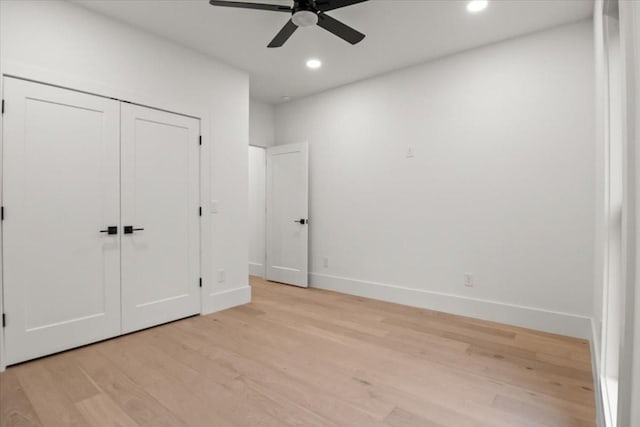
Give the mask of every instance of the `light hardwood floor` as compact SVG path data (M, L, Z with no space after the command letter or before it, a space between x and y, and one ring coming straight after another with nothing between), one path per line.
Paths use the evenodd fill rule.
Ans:
M198 316L8 368L0 377L0 414L2 426L213 426L594 426L595 413L588 342L524 329L313 289L301 289L252 279L253 303L207 316Z

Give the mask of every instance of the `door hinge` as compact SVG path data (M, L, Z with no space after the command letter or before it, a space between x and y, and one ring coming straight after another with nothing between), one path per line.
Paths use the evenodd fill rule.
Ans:
M202 137L200 134L199 139L199 144L201 147L202 143Z
M5 210L3 205L1 208L0 206L0 221L4 221L4 212Z
M2 316L2 326L3 328L6 327L6 314L3 313Z
M2 99L1 104L1 114L4 114L5 112L5 101L6 100Z
M202 278L199 278L199 287L202 288Z
M200 205L199 210L199 216L202 216L202 208Z

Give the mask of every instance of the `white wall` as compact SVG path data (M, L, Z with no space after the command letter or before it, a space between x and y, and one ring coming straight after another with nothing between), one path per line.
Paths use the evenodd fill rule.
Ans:
M588 338L592 311L594 218L594 94L592 22L585 21L470 51L278 106L276 110L276 139L279 143L310 142L310 261L311 285ZM475 287L463 287L463 273L474 273ZM408 145L413 147L416 156L407 159ZM323 268L322 257L329 257L329 268Z
M250 98L250 131L249 144L254 146L263 147L267 147L275 145L275 107L271 104L265 103L254 98Z
M248 301L251 296L247 281L247 159L249 104L249 80L247 74L210 58L97 14L70 3L58 1L1 1L0 6L0 61L3 73L17 75L200 117L204 142L201 153L203 174L201 178L203 210L202 237L203 313ZM226 271L226 281L218 282L215 274L220 268ZM218 200L219 213L211 214L210 200Z
M249 165L249 274L262 277L265 277L265 240L266 232L265 228L266 186L266 149L259 147L250 146L248 149Z

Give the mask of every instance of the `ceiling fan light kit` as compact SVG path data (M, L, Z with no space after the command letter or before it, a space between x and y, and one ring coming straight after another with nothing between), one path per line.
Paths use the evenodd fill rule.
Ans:
M294 0L292 7L270 4L251 3L245 2L222 0L210 0L209 3L213 6L229 7L291 13L291 18L269 44L269 48L281 47L293 34L299 27L307 27L316 25L354 45L363 40L365 35L345 24L329 16L325 12L367 1L368 0Z
M318 22L318 18L317 14L311 11L305 10L300 10L302 11L295 12L291 18L294 24L299 27L306 27L316 25Z

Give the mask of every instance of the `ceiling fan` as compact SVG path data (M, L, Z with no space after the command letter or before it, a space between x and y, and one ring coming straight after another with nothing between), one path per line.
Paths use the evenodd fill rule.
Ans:
M210 0L209 3L214 6L220 6L262 10L291 13L292 17L269 44L269 48L281 47L299 27L306 27L316 25L326 30L348 42L354 45L365 39L365 35L326 14L325 12L363 2L368 0L294 0L293 7L271 4L263 4L233 1Z

